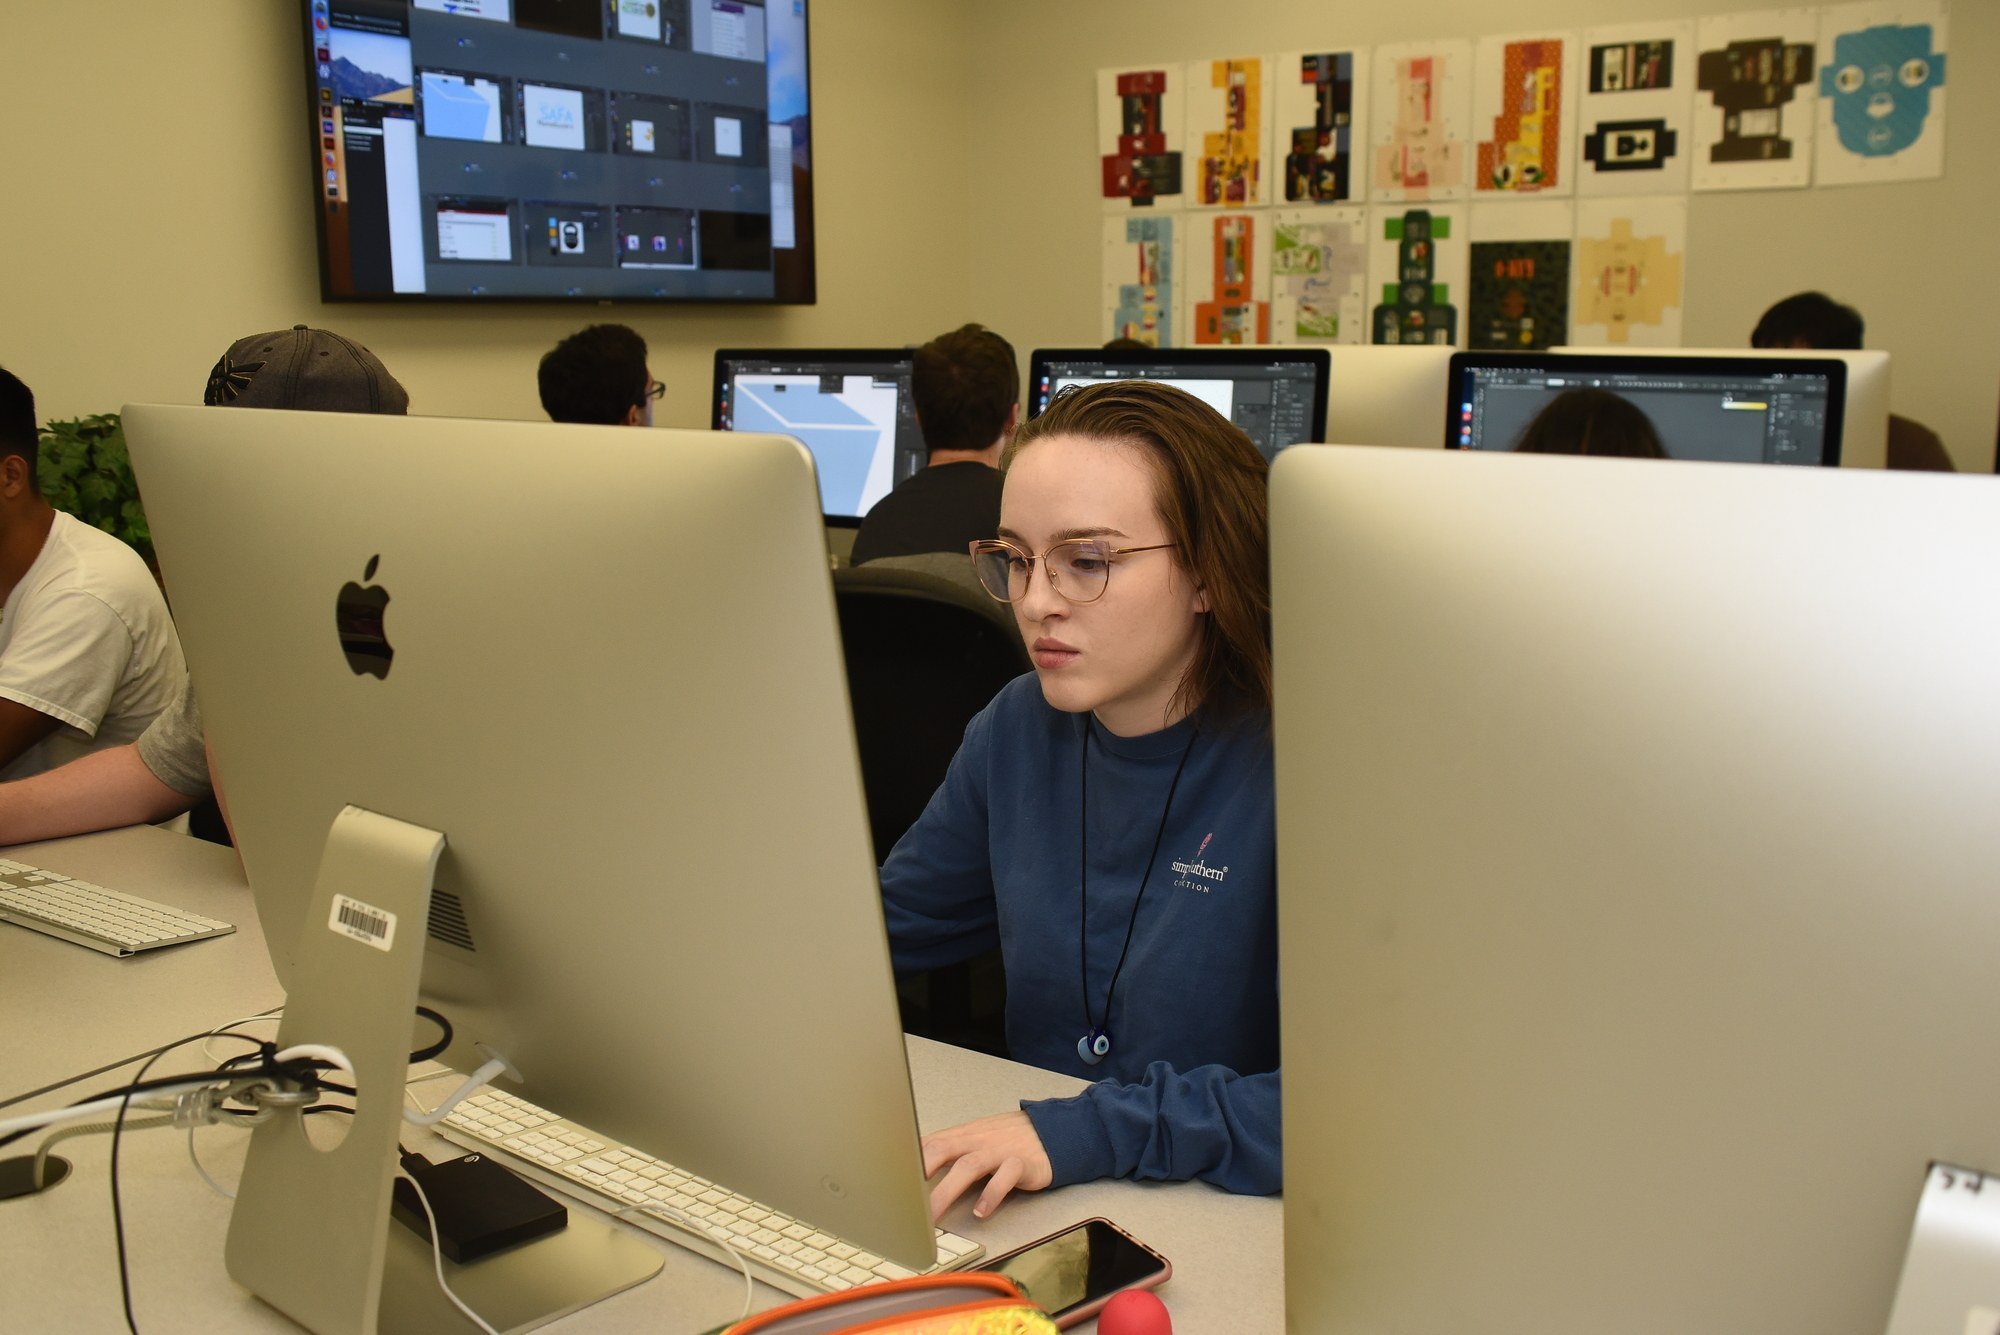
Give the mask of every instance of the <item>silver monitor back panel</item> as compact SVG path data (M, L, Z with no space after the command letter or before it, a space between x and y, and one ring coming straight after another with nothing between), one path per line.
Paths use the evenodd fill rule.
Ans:
M1324 440L1333 443L1383 445L1436 449L1443 447L1448 411L1449 369L1453 345L1361 345L1330 346L1331 376Z
M933 1254L918 1146L812 469L800 445L780 436L141 405L127 408L126 427L233 824L282 981L301 919L330 821L348 803L445 833L443 856L434 911L423 990L459 1027L455 1061L478 1062L477 1043L507 1055L539 1102L914 1266ZM394 651L387 676L358 675L344 654L335 603L348 582L389 591L381 622Z
M1883 468L1886 463L1891 381L1890 354L1884 351L1836 351L1788 348L1751 350L1750 355L1838 359L1846 365L1847 375L1842 431L1840 466L1848 468ZM1619 355L1739 358L1747 354L1743 348L1656 348L1627 346L1616 349ZM1560 354L1601 355L1610 349L1600 347L1556 346L1549 351Z
M1878 1332L1883 1329L1929 1162L2000 1171L2000 1014L1993 974L2000 951L2000 723L1992 666L2000 656L2000 485L1980 478L1329 447L1286 452L1273 474L1276 763L1281 904L1288 1328L1303 1332Z

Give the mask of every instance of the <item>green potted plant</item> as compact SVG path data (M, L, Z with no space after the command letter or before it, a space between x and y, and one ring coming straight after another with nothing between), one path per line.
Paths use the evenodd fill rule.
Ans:
M51 421L41 429L38 474L41 489L52 505L128 543L157 571L150 531L130 465L120 417L116 414L101 414L68 421Z

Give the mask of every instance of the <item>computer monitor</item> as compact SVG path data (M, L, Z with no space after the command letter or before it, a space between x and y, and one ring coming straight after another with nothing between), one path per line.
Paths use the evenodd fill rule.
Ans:
M716 351L712 424L715 430L786 434L802 442L811 452L819 479L822 512L828 525L855 528L871 507L898 484L926 466L927 456L911 393L913 350L905 349L725 349Z
M1330 346L1333 391L1329 394L1324 439L1332 443L1439 448L1444 434L1451 347L1430 345L1363 345Z
M1281 877L1287 1329L1302 1332L1477 1330L1495 1335L1710 1331L1874 1335L1884 1329L1930 1162L2000 1170L2000 1011L1993 1002L2000 857L2000 714L1991 707L1992 646L2000 642L2000 492L1933 475L1337 448L1287 453L1272 477L1277 823Z
M1322 440L1327 411L1330 362L1326 348L1244 347L1115 351L1098 348L1034 350L1031 357L1028 417L1040 416L1056 392L1070 385L1105 381L1142 379L1172 384L1204 400L1246 432L1268 460L1289 445Z
M1873 350L1835 351L1787 348L1770 350L1770 354L1791 358L1839 359L1846 367L1846 391L1841 432L1840 467L1879 468L1886 466L1891 384L1890 353ZM1651 348L1629 347L1618 350L1622 356L1657 356L1736 359L1746 355L1742 348ZM1602 356L1603 348L1557 346L1549 351L1559 355Z
M449 1060L467 1071L497 1052L523 1077L500 1086L918 1270L934 1263L934 1241L811 463L794 440L536 423L136 405L123 418L237 841L282 983L292 990L296 944L329 928L303 916L332 822L349 805L445 834L422 963L423 995L458 1031Z
M1589 389L1610 391L1644 411L1668 455L1674 459L1831 466L1840 463L1847 367L1837 359L1811 359L1759 353L1726 357L1628 356L1622 353L1566 354L1460 353L1451 358L1446 447L1467 450L1511 451L1540 412L1566 392Z

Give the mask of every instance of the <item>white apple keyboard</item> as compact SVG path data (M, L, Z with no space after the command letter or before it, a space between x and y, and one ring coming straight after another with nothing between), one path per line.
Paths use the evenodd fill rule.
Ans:
M735 1264L724 1244L735 1249L757 1279L794 1296L804 1297L919 1273L596 1133L502 1091L485 1090L460 1102L436 1128L446 1139L488 1155L521 1174L630 1221L656 1235L727 1264ZM961 1269L984 1254L982 1245L937 1229L937 1259L923 1274ZM665 1221L662 1213L680 1219L681 1226Z
M114 956L129 956L139 952L235 932L232 924L0 857L0 919Z

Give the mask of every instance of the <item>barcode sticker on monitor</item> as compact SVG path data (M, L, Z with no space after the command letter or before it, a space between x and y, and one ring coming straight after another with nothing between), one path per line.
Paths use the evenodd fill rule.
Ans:
M396 915L343 895L335 894L329 925L330 930L385 951L392 947L396 925Z
M1887 1330L1890 1335L1994 1335L2000 1331L2000 1179L1982 1172L1935 1162L1928 1169L1917 1205L1915 1222Z

